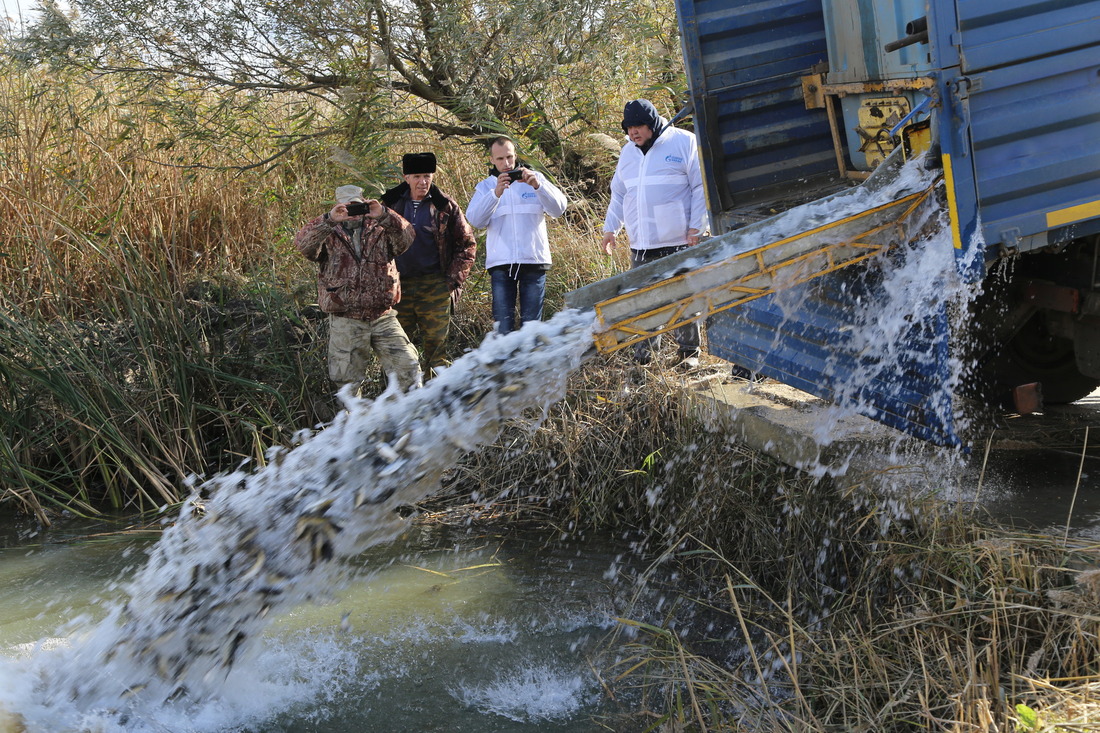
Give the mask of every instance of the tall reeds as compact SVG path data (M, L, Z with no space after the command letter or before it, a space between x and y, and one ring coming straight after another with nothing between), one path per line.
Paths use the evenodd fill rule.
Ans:
M304 221L320 212L334 185L352 180L381 188L396 183L400 152L432 148L441 156L440 185L464 204L487 169L485 153L475 147L402 137L400 146L363 152L362 145L384 145L376 135L348 143L359 155L308 142L265 168L245 169L248 161L266 158L281 146L284 131L308 138L308 101L251 99L230 119L225 99L186 86L148 86L66 70L31 70L7 66L0 78L0 320L0 508L16 506L46 521L57 510L91 514L106 509L144 510L182 499L188 474L224 469L248 457L261 460L266 447L330 417L335 404L326 374L324 321L315 306L315 270L292 248L292 236ZM562 293L613 271L596 249L599 209L576 195L568 218L551 223L557 259L548 287L547 314L559 308ZM453 354L475 347L491 328L488 279L477 266L455 318ZM203 131L203 120L216 120L232 133L223 137Z
M51 509L93 513L105 508L143 510L180 500L186 476L256 457L284 431L316 418L305 395L318 389L317 320L304 319L293 295L306 270L289 245L287 224L303 205L297 190L309 165L290 175L279 169L241 174L231 149L215 158L208 143L178 141L164 119L132 114L125 103L144 92L74 73L8 70L0 79L0 304L0 488L46 522ZM203 159L202 170L185 167L179 161ZM194 94L195 114L203 113L204 98Z

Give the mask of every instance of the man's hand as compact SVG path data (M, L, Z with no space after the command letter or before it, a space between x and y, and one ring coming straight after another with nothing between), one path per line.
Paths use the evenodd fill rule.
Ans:
M347 204L338 203L329 211L329 221L336 223L341 223L345 221L349 221L356 218L356 216L349 216L347 210ZM368 207L368 212L361 215L374 219L380 219L385 213L385 207L377 200L372 199L364 202Z
M687 231L687 242L688 246L694 246L698 245L700 241L699 230L692 228Z
M528 168L520 168L521 176L518 180L529 185L537 191L540 186L537 176L533 170ZM494 192L495 196L499 199L507 188L514 182L507 172L498 174L497 183Z
M347 213L347 205L343 203L337 203L330 211L328 215L329 221L336 223L347 221L353 219Z
M380 219L386 212L386 207L376 200L372 199L366 202L369 208L368 213L365 215L373 219Z
M534 170L527 168L521 168L522 175L520 180L537 190L540 185Z
M616 240L616 236L614 232L605 232L601 244L603 251L606 255L611 255L613 250L617 243Z

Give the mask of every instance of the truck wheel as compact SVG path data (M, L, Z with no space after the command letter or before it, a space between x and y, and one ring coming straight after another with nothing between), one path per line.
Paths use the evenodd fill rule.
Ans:
M1020 330L1004 348L996 364L997 382L1010 388L1023 384L1034 382L1041 382L1044 402L1048 404L1065 404L1081 399L1100 387L1100 380L1080 373L1077 366L1073 341L1051 334L1046 327L1044 317L1038 312Z

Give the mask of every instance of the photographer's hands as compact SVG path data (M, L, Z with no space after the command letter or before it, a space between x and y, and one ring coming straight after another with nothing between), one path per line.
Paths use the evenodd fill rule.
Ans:
M512 183L517 181L526 183L537 190L540 185L537 177L534 171L528 168L519 168L514 171L507 171L498 175L497 182L494 192L496 197L500 198L503 193ZM512 179L511 174L518 171L520 174L518 178Z
M353 215L349 215L348 210L348 204L338 203L332 208L328 214L328 218L331 222L338 223L351 220L358 216L363 215L373 219L381 218L385 212L385 207L377 200L372 199L365 202L369 210L365 214Z

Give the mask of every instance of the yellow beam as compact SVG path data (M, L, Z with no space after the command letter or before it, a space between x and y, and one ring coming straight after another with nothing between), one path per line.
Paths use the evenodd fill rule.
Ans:
M1046 215L1047 226L1052 228L1096 217L1100 217L1100 200L1050 212Z

